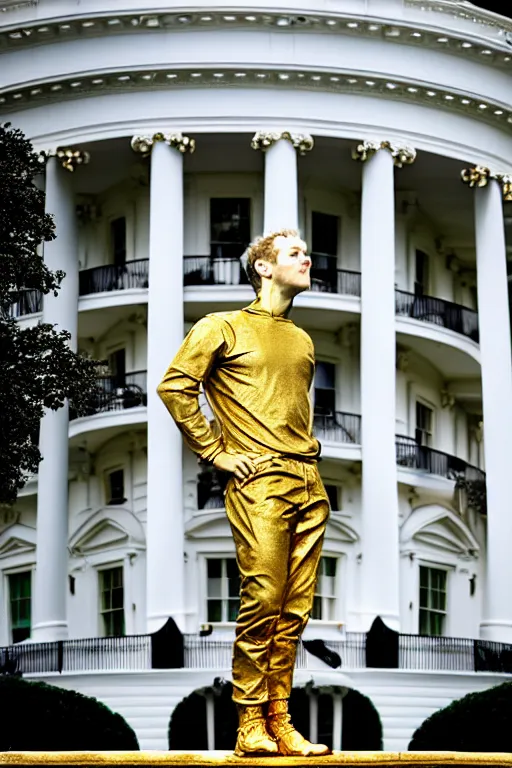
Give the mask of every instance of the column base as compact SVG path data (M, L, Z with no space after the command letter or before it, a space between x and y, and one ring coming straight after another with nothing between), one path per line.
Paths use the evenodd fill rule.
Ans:
M502 620L487 620L480 623L480 639L509 644L512 644L512 621Z
M55 621L37 623L31 630L31 642L41 643L46 642L54 642L60 640L64 640L68 639L68 626L67 622Z

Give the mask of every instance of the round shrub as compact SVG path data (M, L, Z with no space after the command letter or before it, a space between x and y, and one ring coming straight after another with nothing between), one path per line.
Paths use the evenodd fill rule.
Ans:
M487 752L512 752L512 730L510 726L512 719L512 683L505 683L484 691L471 693L432 714L415 732L409 745L409 750L420 751L464 751Z
M122 717L94 698L83 695L77 692L13 676L0 676L0 751L88 751L139 750L139 745L135 733Z

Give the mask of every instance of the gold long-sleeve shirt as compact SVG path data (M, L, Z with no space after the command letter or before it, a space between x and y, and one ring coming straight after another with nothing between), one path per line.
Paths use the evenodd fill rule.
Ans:
M272 315L262 308L257 298L252 304L242 310L209 314L196 323L188 334L157 389L159 394L191 449L204 460L212 461L219 452L242 453L253 457L264 454L281 455L311 460L319 457L320 444L312 435L312 415L309 393L314 373L314 348L310 336L285 316ZM199 407L199 396L201 384L214 413L219 429L214 430Z

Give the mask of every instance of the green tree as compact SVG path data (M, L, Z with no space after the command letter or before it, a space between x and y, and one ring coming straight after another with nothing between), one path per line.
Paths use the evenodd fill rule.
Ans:
M57 294L65 275L62 271L50 272L38 252L39 245L55 238L53 217L44 211L44 193L34 185L34 178L44 170L40 158L22 132L6 123L0 126L0 504L12 504L16 499L18 490L24 486L28 475L36 472L41 458L37 443L39 426L45 407L56 410L64 405L66 397L77 414L84 413L95 381L96 363L72 351L68 345L70 334L64 330L57 331L52 325L43 324L21 329L12 316L11 306L28 290Z

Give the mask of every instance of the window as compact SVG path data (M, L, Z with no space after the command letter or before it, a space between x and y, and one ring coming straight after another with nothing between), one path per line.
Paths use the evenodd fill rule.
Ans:
M110 382L111 390L124 387L126 383L126 352L125 348L121 348L109 354L107 360L110 373Z
M225 507L224 492L228 477L227 473L219 472L211 467L205 467L203 471L199 473L197 481L197 506L198 510L205 509L216 509Z
M110 226L110 234L112 253L115 266L121 266L126 263L126 217L120 217L111 221Z
M324 620L334 620L335 604L335 583L337 563L337 559L333 557L321 557L319 566L312 613L310 618Z
M338 245L339 217L312 211L312 245L311 249L312 261L311 277L312 277L312 289L337 292L337 261Z
M124 493L124 469L117 469L108 473L107 480L107 505L115 505L124 503L126 500Z
M416 418L415 439L417 444L423 446L431 446L432 440L433 410L429 407L417 400L416 405Z
M340 490L339 486L331 484L324 484L325 489L329 499L331 510L335 511L339 511L341 506L340 501Z
M335 411L335 364L319 361L316 364L314 384L314 411L316 415L330 416L334 417Z
M447 571L429 567L420 566L419 627L419 635L439 636L444 634L446 614L446 597Z
M8 577L11 629L12 642L17 643L30 637L31 631L31 571L27 571L19 573L11 574Z
M123 574L123 568L120 566L99 571L100 608L100 612L102 624L101 630L103 636L121 636L125 634L124 601Z
M415 275L414 292L416 296L421 296L428 293L428 255L424 252L417 249L415 253Z
M235 558L213 558L207 560L207 622L216 622L236 621L240 604L240 578L237 564Z
M250 198L211 198L210 203L210 229L211 257L219 259L239 259L242 255L250 241Z

